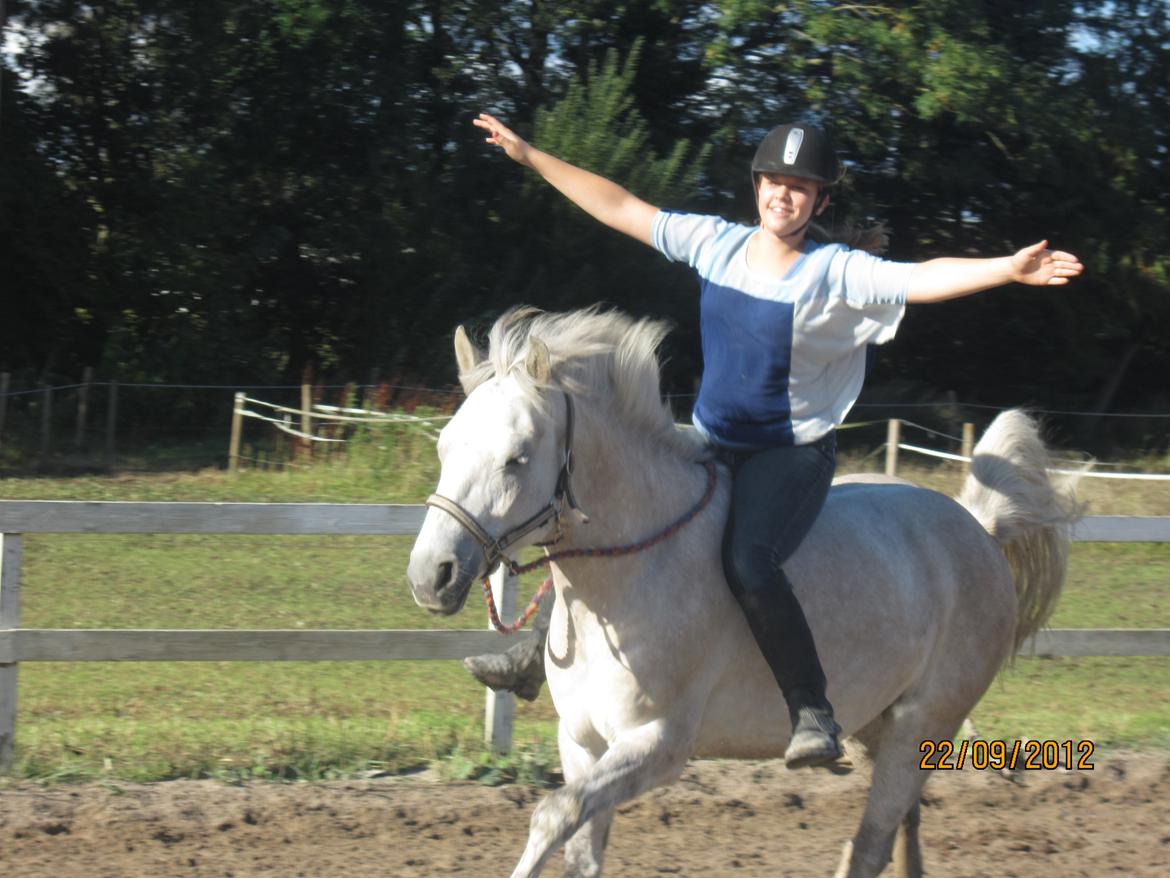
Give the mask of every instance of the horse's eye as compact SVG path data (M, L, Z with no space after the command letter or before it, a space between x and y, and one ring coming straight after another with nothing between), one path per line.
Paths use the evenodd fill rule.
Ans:
M506 467L513 468L523 466L527 464L529 460L528 454L521 454L510 458L506 462Z

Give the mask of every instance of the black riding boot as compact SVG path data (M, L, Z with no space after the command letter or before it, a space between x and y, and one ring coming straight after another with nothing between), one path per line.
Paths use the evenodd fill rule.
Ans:
M535 701L545 680L544 655L551 607L555 597L551 594L534 621L531 633L524 632L519 641L503 653L491 653L465 658L463 665L479 682L496 691L509 691L528 701Z
M780 572L781 581L773 581L766 591L747 591L733 587L733 592L743 607L754 637L782 691L787 704L792 725L792 734L785 756L786 767L792 769L830 764L844 754L838 737L841 730L833 717L833 709L826 696L826 680L806 618L786 577Z

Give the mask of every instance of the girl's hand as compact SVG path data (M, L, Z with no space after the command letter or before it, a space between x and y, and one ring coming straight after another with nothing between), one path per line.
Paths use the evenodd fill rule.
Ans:
M1030 285L1066 285L1070 279L1082 274L1083 266L1074 255L1063 251L1053 251L1046 249L1048 242L1045 240L1020 250L1010 258L1014 281Z
M494 117L486 113L480 113L478 117L472 121L474 125L488 132L489 136L484 141L502 148L508 157L520 164L531 167L530 155L533 148L525 141Z

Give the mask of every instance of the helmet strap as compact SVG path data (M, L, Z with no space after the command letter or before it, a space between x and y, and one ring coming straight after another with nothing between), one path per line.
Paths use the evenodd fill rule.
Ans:
M812 221L813 217L811 215L807 221L798 229L784 235L779 236L783 241L803 234Z

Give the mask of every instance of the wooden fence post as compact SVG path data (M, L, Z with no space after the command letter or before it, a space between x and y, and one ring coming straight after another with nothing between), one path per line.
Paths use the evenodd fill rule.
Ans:
M82 381L79 388L77 420L74 441L75 450L80 451L84 449L85 441L85 433L88 409L89 391L93 376L93 368L88 366L83 369Z
M301 432L307 436L312 436L312 386L308 383L302 383L301 388ZM306 438L301 440L304 453L309 456L312 452L312 441Z
M0 629L18 629L20 624L21 600L20 596L21 534L0 533ZM0 776L11 773L13 762L17 700L18 662L0 663Z
M888 422L885 467L885 474L889 476L896 476L897 472L898 447L900 440L900 420L891 418Z
M238 392L234 395L233 410L229 447L229 473L236 473L238 469L239 454L241 437L245 395L243 392Z
M487 688L486 693L485 726L485 743L493 753L505 753L511 751L513 739L514 698L509 691L497 692ZM493 595L500 617L505 620L511 620L516 613L517 580L507 570L504 565L500 565L490 578Z
M48 455L51 443L52 386L46 382L42 382L42 406L40 440L39 454L42 458Z
M968 459L964 464L966 469L969 470L971 464L970 459L973 453L974 441L974 424L970 423L964 423L962 429L962 436L961 455Z
M109 381L105 449L104 456L107 465L112 465L115 452L115 429L117 412L118 384L117 379Z
M10 373L5 372L0 374L0 447L3 447L3 434L7 403L7 396L10 384Z

